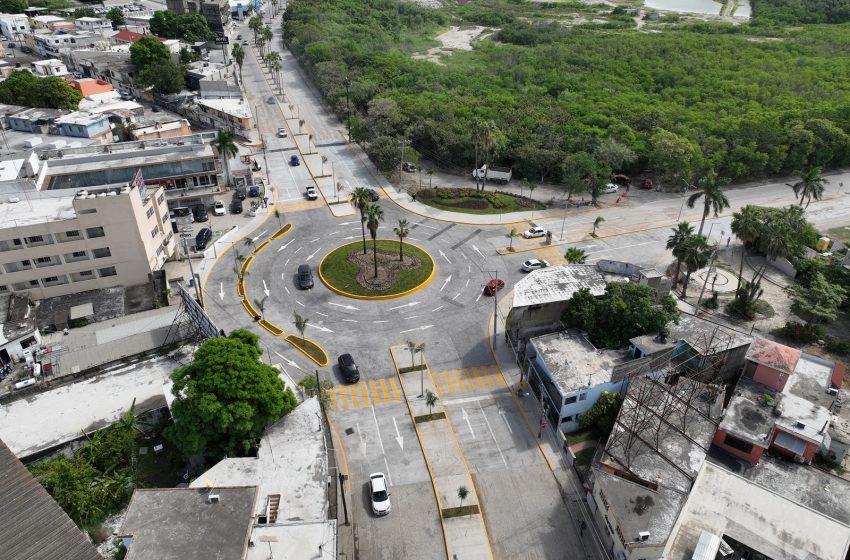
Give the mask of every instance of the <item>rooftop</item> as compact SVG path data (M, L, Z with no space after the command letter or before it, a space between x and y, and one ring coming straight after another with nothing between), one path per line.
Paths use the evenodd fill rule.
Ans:
M61 195L54 193L39 191L18 193L17 197L22 199L18 202L5 202L9 197L3 197L4 202L0 202L0 229L12 228L52 221L67 220L76 217L76 213L73 207L73 194L66 193Z
M522 307L570 300L574 293L583 288L588 288L593 295L598 296L604 295L607 284L605 277L594 265L585 265L570 264L545 267L532 272L516 283L513 293L513 307Z
M795 369L798 361L801 355L801 351L761 337L756 337L752 343L749 350L746 355L746 359L756 363L779 371L790 375Z
M719 428L725 432L730 433L764 449L769 446L769 438L772 432L775 420L773 413L774 392L765 386L746 379L740 379L730 400Z
M125 30L122 30L112 36L112 38L119 41L135 43L145 36L143 34Z
M709 460L705 464L697 479L686 505L676 523L675 536L665 550L665 557L671 560L690 560L702 531L722 537L726 535L775 560L844 560L850 543L850 530L846 522L833 519L780 492L734 473ZM792 465L800 469L815 470L798 465Z
M124 521L118 534L122 537L132 536L132 541L128 548L127 560L160 560L164 558L195 558L209 560L235 560L243 558L247 552L258 488L253 487L150 489L137 489L132 496ZM211 494L220 496L216 502L207 499Z
M0 503L4 505L0 510L0 540L3 558L35 560L102 560L96 549L62 509L17 458L6 444L0 440Z
M196 102L198 105L205 106L224 113L241 118L252 118L252 114L249 105L241 99L197 99Z
M626 356L620 351L601 349L596 349L589 340L573 329L545 335L534 338L531 341L544 363L548 371L564 394L612 381L615 366L628 362Z
M25 295L11 294L0 295L0 345L13 341L30 334L36 330L35 311L29 304L29 299Z
M657 335L649 334L631 338L630 343L641 349L646 354L652 354L673 348L680 341L685 341L703 356L740 347L751 343L753 338L730 327L690 314L682 312L678 323L669 323L668 328L668 335L665 342L661 342Z
M32 121L48 121L53 120L70 113L70 111L59 109L31 108L9 116L13 118Z
M56 120L57 124L83 125L87 125L104 120L105 116L88 112L77 111L66 115Z

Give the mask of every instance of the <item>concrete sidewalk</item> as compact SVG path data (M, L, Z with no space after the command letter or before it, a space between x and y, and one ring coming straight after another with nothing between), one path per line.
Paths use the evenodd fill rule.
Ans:
M427 406L425 396L429 392L438 393L428 370L397 373L400 381L435 491L449 558L481 559L493 559L490 544L482 512L463 515L445 517L451 514L455 515L459 507L479 506L479 500L473 479L442 403L438 401L433 407ZM390 349L397 371L410 354L405 346L394 346ZM468 496L461 502L457 492L462 485L468 490ZM442 418L417 422L417 418L441 414Z

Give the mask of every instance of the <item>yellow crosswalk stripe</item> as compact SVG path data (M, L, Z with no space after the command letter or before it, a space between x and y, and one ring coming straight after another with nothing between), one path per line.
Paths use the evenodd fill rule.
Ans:
M379 384L380 382L381 393L384 402L390 402L390 396L387 385L387 382L385 378L381 378Z
M449 370L442 373L443 383L446 389L446 392L450 393L457 392L457 389L453 377L453 370Z
M469 391L475 391L476 387L474 382L474 378L473 369L475 368L463 368L462 373L462 378Z
M379 393L378 387L378 383L374 380L368 380L369 388L369 393L374 404L377 405L381 404L381 399Z
M503 376L502 376L498 365L492 364L488 366L492 373L488 378L495 382L495 385L501 387L506 386Z
M466 390L462 377L462 374L465 368L461 370L453 369L452 372L452 381L456 384L457 388L457 392L462 392Z
M360 408L360 401L355 386L351 386L348 388L350 404L355 409Z
M396 378L390 378L390 387L395 401L401 401L400 389L397 382Z
M492 374L490 370L490 366L480 366L481 372L482 372L483 378L487 385L492 388L496 386L493 373Z
M363 399L363 406L369 406L371 403L368 391L366 385L367 384L356 384L360 386L360 391L362 395Z
M438 394L445 394L446 392L442 382L443 376L445 372L433 372L432 376L434 384L435 384L435 388Z
M340 406L343 410L347 410L349 408L350 402L346 393L345 386L337 386L337 390L339 397L338 401Z
M471 375L480 390L485 388L485 384L483 380L486 376L486 372L482 365L481 369L474 367L470 368Z

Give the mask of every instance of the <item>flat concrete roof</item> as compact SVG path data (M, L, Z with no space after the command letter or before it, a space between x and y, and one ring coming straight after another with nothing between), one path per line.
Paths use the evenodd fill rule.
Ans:
M72 219L77 215L73 207L73 195L52 193L48 191L28 191L14 194L21 200L17 202L0 202L0 228L4 229L47 222ZM4 197L6 201L9 197Z
M94 315L94 311L93 304L89 302L84 304L74 306L70 308L69 313L69 319L73 320L88 317Z
M769 447L769 438L773 430L775 419L773 415L773 403L776 397L775 392L764 386L745 379L740 379L730 400L719 428L725 432L734 435L763 448ZM765 400L764 395L769 395L770 401Z
M665 550L665 557L671 560L690 560L702 530L721 537L726 535L775 560L844 560L850 543L850 529L847 524L827 517L771 489L735 474L708 460L697 479L674 530L674 537Z
M247 554L257 492L257 487L204 488L138 489L133 494L118 536L132 538L126 558L130 560L160 560L168 558L193 558L209 560L240 560ZM207 497L212 494L218 495L219 499L211 502Z
M222 112L241 118L252 118L252 113L250 107L244 100L238 99L197 99L196 103L200 105L209 107Z
M607 282L604 275L593 265L566 264L546 267L532 272L515 284L513 294L513 307L523 307L533 305L538 305L571 299L574 293L583 288L588 288L594 296L600 296L605 293Z
M0 345L17 340L27 335L34 333L36 329L36 314L34 310L29 304L28 296L9 293L0 295Z
M667 324L668 334L665 342L660 342L654 333L631 338L629 342L638 347L646 354L654 354L659 351L668 350L674 347L678 341L684 341L701 354L706 355L740 347L751 343L753 338L728 326L686 313L681 313L678 323L672 323Z
M627 361L623 352L604 349L596 349L591 342L574 329L545 335L530 339L550 374L565 395L581 388L587 388L611 381L614 367Z

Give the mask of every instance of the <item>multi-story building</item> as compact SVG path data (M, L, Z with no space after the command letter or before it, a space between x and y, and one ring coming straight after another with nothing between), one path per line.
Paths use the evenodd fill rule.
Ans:
M111 34L112 30L111 21L105 18L89 17L82 17L74 20L75 27L82 31L86 31L102 35L107 33Z
M58 128L59 133L64 136L88 138L99 143L104 144L112 142L112 131L108 116L103 114L99 114L77 111L61 117L55 121Z
M61 60L53 59L48 59L46 60L40 60L32 63L33 74L40 77L59 76L66 76L70 74L65 64Z
M252 113L248 103L242 99L197 99L189 110L188 117L210 128L230 131L241 137L247 137L254 124Z
M36 32L29 36L27 40L31 47L39 56L47 58L60 58L65 53L85 48L102 47L106 46L106 40L101 37L88 32L63 32L59 33L49 32Z
M29 23L29 18L23 14L0 14L0 32L6 37L12 40L20 40L21 36L28 35L31 31Z
M228 0L212 0L208 1L200 0L167 0L166 4L168 9L178 14L202 14L207 21L209 27L213 32L222 33L226 32L231 22L231 10Z
M173 255L177 243L170 226L164 188L138 188L133 183L71 192L26 192L0 196L0 292L27 292L31 300L59 296L90 289L141 284L149 281L149 275L162 267L166 260Z

